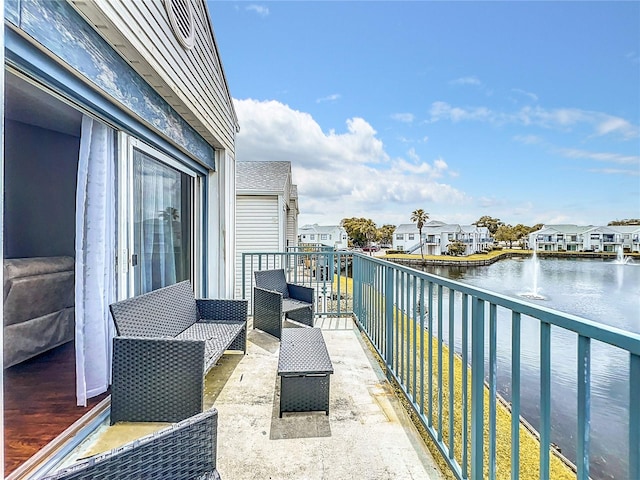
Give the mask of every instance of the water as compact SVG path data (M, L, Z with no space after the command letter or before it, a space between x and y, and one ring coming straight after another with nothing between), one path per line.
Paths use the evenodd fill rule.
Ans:
M627 261L575 260L530 258L501 260L490 266L461 268L457 267L426 267L429 272L489 290L515 297L537 304L640 334L640 264ZM628 479L629 355L619 349L594 341L592 345L590 474L593 479ZM576 420L577 336L555 326L552 330L552 422L551 441L560 446L564 455L571 460L575 460ZM522 414L536 429L539 425L539 323L530 318L522 317L521 388ZM511 323L510 312L498 310L498 387L501 394L510 401ZM454 333L455 348L460 352L461 340L459 331ZM443 327L444 338L449 339L446 321Z
M632 258L630 257L626 257L624 256L624 252L622 247L620 244L617 249L617 254L616 263L624 265L632 262Z

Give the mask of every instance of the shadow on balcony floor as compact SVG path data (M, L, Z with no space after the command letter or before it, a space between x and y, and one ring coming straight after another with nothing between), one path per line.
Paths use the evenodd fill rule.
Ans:
M223 480L276 479L334 480L356 479L406 479L415 478L437 480L444 478L371 354L364 344L351 319L317 319L316 326L322 328L334 369L330 382L330 411L328 416L321 412L286 413L279 419L279 380L277 373L279 342L273 337L249 326L247 355L226 354L206 378L205 393L205 409L215 405L219 412L217 458L219 471ZM165 424L119 424L104 428L80 456L90 455L126 442L133 436L161 428Z

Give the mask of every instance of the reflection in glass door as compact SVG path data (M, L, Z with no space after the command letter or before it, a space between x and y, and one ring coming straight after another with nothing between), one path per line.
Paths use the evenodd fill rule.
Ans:
M159 161L140 149L133 148L133 249L130 263L133 268L134 296L192 278L191 262L193 222L192 208L193 202L193 178Z

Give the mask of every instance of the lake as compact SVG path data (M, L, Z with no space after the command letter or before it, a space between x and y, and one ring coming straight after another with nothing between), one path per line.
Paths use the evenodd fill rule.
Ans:
M471 285L640 334L640 263L619 264L614 261L586 260L513 258L501 260L489 266L475 267L426 267L425 271ZM591 347L591 425L590 472L593 479L628 479L629 355L619 349L594 341ZM575 461L576 423L577 335L558 328L552 328L552 422L551 441L559 446L566 457ZM539 424L539 322L523 316L522 322L521 383L521 404L522 416L537 429ZM506 400L510 400L511 352L511 318L508 312L498 313L498 390ZM455 348L459 353L461 348L460 328L456 325ZM443 329L444 339L448 338L446 320Z

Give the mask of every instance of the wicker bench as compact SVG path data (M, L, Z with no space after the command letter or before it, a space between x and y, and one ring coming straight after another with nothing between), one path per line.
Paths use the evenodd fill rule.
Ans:
M82 460L47 477L42 480L84 480L157 479L216 480L220 479L216 466L217 446L217 425L218 411L214 408L188 419L104 453Z
M196 300L190 282L185 281L112 304L110 310L116 326L117 335L113 341L113 357L111 403L111 424L121 421L142 422L178 422L203 411L204 377L226 350L237 350L246 353L247 300Z
M284 328L282 332L278 363L278 375L281 381L280 398L280 409L279 416L282 417L283 412L324 411L329 415L329 401L330 379L329 375L333 373L333 368L321 330L317 328Z
M313 327L314 321L313 300L314 292L313 288L286 282L284 269L254 271L254 277L255 281L253 301L253 327L280 338L282 330L282 321L287 318L306 326Z

